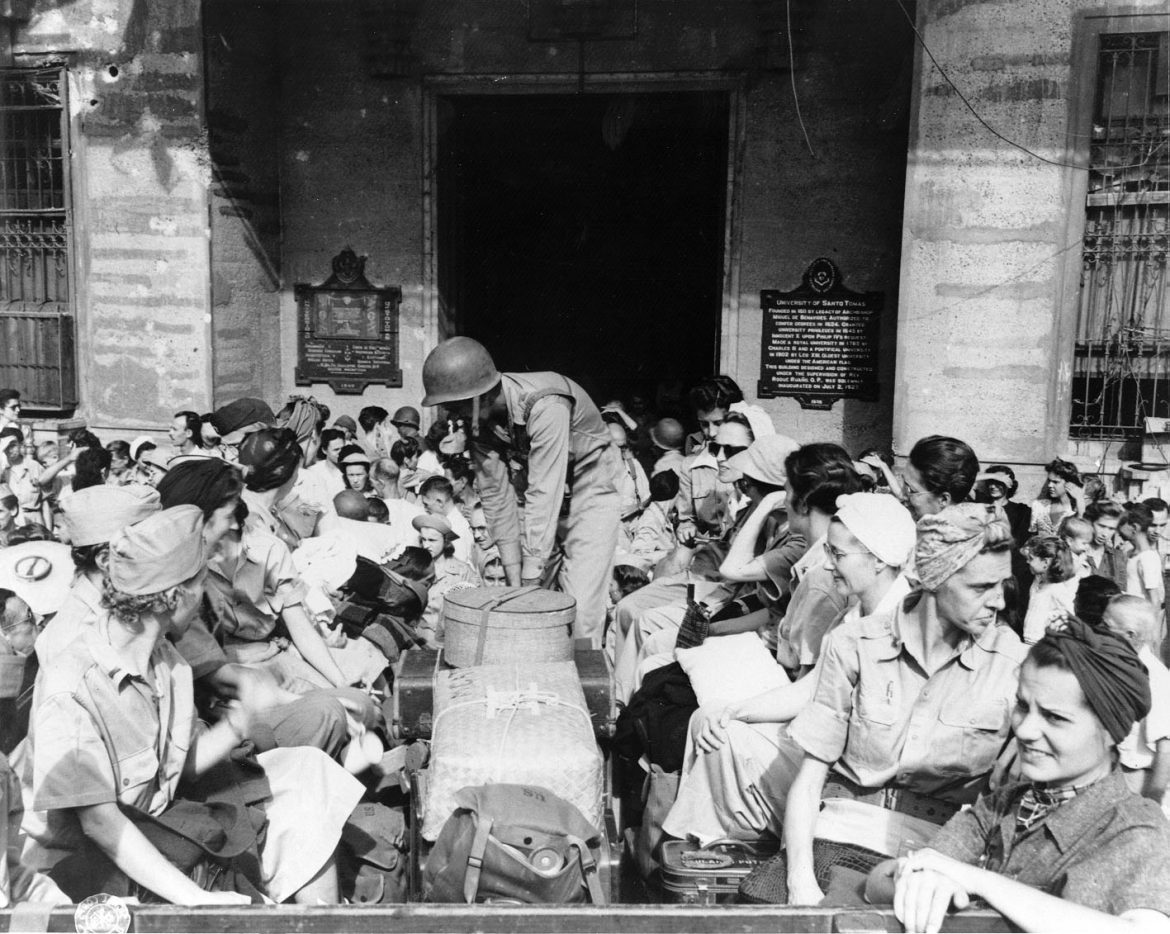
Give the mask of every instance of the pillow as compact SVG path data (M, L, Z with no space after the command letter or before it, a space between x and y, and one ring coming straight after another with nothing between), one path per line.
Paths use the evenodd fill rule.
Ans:
M676 650L676 658L688 676L700 707L723 706L752 697L791 682L786 673L771 655L763 642L755 632L744 632L731 635L710 637L701 645L692 648Z

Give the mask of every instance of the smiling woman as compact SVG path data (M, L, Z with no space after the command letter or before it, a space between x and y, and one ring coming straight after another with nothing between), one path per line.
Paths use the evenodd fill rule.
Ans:
M1131 793L1117 766L1116 746L1150 707L1149 681L1140 659L1124 638L1073 619L1061 630L1051 630L1032 649L1022 669L1012 723L1018 743L1023 783L980 798L971 809L955 815L925 849L877 867L870 876L867 893L872 902L891 901L908 931L937 932L948 909L965 907L974 898L981 898L1023 930L1170 931L1170 828L1156 803Z

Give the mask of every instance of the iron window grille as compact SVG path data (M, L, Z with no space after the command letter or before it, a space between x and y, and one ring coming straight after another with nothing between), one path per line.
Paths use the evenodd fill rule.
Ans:
M1073 374L1071 435L1084 438L1120 438L1140 433L1148 417L1170 418L1170 310L1167 306L1166 276L1170 195L1170 79L1167 72L1167 33L1100 34L1096 60L1097 74L1089 151L1089 176Z
M74 341L74 294L71 270L72 227L70 211L67 84L63 68L0 69L0 316L0 386L17 388L27 409L65 411L77 405Z

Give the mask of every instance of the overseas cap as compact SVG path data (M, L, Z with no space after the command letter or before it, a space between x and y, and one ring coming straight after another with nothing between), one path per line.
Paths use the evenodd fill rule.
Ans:
M110 544L109 573L112 584L121 592L133 595L148 595L162 592L198 575L206 563L203 539L203 514L199 507L192 505L181 505L160 512L125 529Z

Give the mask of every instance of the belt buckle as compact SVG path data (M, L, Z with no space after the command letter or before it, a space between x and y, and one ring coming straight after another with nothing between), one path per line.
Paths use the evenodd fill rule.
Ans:
M888 786L882 789L882 807L888 810L896 811L900 799L899 790L894 787Z

